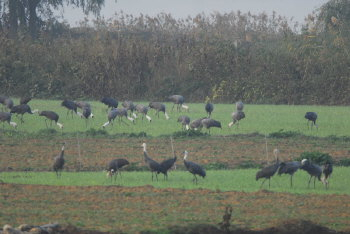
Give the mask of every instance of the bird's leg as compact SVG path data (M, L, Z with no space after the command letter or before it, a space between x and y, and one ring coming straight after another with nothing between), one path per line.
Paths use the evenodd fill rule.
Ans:
M315 190L315 186L316 176L314 176L314 188Z
M157 173L155 173L156 177L157 182L158 180L158 178Z
M175 105L175 102L172 107L172 113Z
M312 177L311 175L308 183L308 189L310 186L310 182L312 178Z
M153 170L152 172L152 182L153 180Z
M70 110L69 109L67 110L66 119L68 119L69 112Z
M265 178L260 187L260 190L267 179Z
M291 189L293 186L293 181L292 183L293 179L292 181L293 177L293 176L292 174L290 179L291 185Z
M268 179L269 181L269 190L270 188L270 178Z
M45 119L46 128L48 128L47 121L47 119Z
M121 118L121 122L128 126L130 125L128 124L122 119Z
M21 123L24 123L23 117L23 113L21 116Z

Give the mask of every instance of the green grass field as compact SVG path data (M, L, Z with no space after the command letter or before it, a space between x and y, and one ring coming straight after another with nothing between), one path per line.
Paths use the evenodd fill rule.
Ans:
M193 184L192 180L193 176L188 171L176 171L170 172L168 181L164 181L161 173L157 181L151 181L151 174L149 171L141 172L123 172L121 180L118 176L117 181L108 179L105 172L63 172L61 178L56 178L55 172L4 172L0 174L0 179L6 183L27 184L53 185L60 186L104 186L115 185L131 187L149 185L159 188L197 189L199 188L223 191L236 191L251 192L258 191L263 180L255 181L255 175L258 169L237 169L235 170L208 170L206 179L198 178L198 184ZM330 181L330 189L326 190L321 182L316 181L316 189L313 188L313 182L308 189L307 185L309 177L307 173L301 170L294 175L293 181L294 186L290 189L290 179L289 175L278 176L277 173L271 180L271 187L269 190L277 192L287 192L301 194L309 193L324 194L350 194L350 188L346 179L350 177L350 168L346 167L336 167ZM268 189L268 182L267 180L261 189Z
M238 130L235 125L229 129L228 124L231 120L231 114L235 108L235 104L216 104L211 118L221 121L222 125L222 129L213 128L210 135L225 135L254 133L267 134L280 131L280 130L297 132L302 134L320 137L333 136L350 136L350 122L348 116L350 116L350 110L348 107L332 106L310 106L266 105L252 105L246 104L244 110L246 118L241 121ZM146 120L137 119L136 124L133 124L125 118L124 120L128 125L115 121L114 126L110 125L106 127L106 131L110 134L126 133L127 134L144 132L151 136L155 136L168 135L181 130L181 125L177 123L177 119L180 115L187 114L192 120L205 116L204 103L191 103L187 104L190 108L189 112L171 112L172 103L165 103L170 119L166 120L162 112L160 118L156 117L154 111L150 109L149 114L152 118L151 124ZM95 118L89 120L87 128L84 120L75 115L73 120L71 116L66 117L67 110L60 106L62 100L33 100L29 103L32 109L45 110L51 110L57 112L60 116L59 122L64 124L63 132L82 132L92 128L96 130L101 129L103 124L107 121L106 105L96 101L90 101ZM18 123L18 131L35 132L46 129L44 118L36 114L32 115L24 114L24 121L23 125L15 115L12 120ZM313 111L318 113L318 121L319 129L309 130L306 124L307 120L303 117L307 111ZM59 132L61 131L54 123L51 128L53 128ZM5 129L11 129L11 126L5 125ZM19 103L16 98L14 103ZM145 101L139 103L147 104ZM201 131L207 132L205 129Z

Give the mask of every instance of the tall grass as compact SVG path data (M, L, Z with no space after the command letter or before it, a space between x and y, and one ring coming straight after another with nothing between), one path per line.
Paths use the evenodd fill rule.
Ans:
M260 188L269 190L279 192L287 192L301 194L309 193L324 194L350 194L350 188L348 185L348 179L350 176L350 168L346 167L335 167L330 182L330 187L327 191L320 181L316 181L316 189L313 188L313 178L309 189L308 184L309 175L304 171L300 170L294 175L293 182L293 188L290 187L290 179L289 175L278 176L277 173L271 180L271 187L269 189L267 180L261 188L262 180L255 181L255 175L258 169L215 170L208 170L206 178L198 178L198 185L192 183L193 175L186 171L173 171L169 173L168 181L164 181L162 174L158 175L158 181L152 181L150 171L134 172L123 172L122 178L118 177L116 181L108 179L105 172L63 172L61 178L56 178L55 172L4 172L0 174L0 179L6 183L29 184L54 185L61 186L106 186L115 185L132 187L137 186L151 185L158 188L163 188L196 189L200 188L212 190L227 191L238 191L251 192L259 190Z
M350 122L348 116L350 116L350 109L346 107L336 106L305 106L271 105L250 105L246 104L244 110L247 117L240 122L239 129L235 126L229 128L227 123L231 122L231 114L234 110L235 104L216 104L211 118L221 121L222 125L222 129L215 128L211 129L211 135L247 134L252 133L268 134L276 132L293 132L315 137L340 136L350 137ZM181 131L181 125L177 122L177 118L181 115L188 115L192 120L205 116L204 104L200 103L191 103L187 104L190 108L189 112L171 112L172 103L166 103L167 109L170 119L166 120L162 112L158 119L153 110L149 110L149 115L153 118L151 123L146 120L137 119L135 125L126 119L120 124L116 118L114 125L110 125L105 128L106 132L111 135L123 133L128 134L134 134L145 133L150 136L157 136L173 134L175 132ZM29 103L32 109L45 110L51 110L57 112L60 116L59 122L65 124L62 133L87 132L89 129L102 130L103 123L107 122L107 114L105 105L96 101L90 101L95 118L87 120L87 126L85 121L76 115L72 119L71 115L66 116L67 110L60 105L61 100L33 100ZM23 132L35 133L39 132L46 133L51 130L46 130L45 117L38 116L38 114L30 115L25 113L24 118L25 123L21 124L18 118L14 115L12 120L19 124L18 131ZM318 131L316 128L310 129L306 126L307 120L303 117L307 111L313 111L317 112L319 117L317 121L319 126ZM54 130L54 134L61 134L61 130L54 124L49 128ZM5 129L12 129L11 126L5 125ZM146 105L149 103L143 102L138 102ZM209 132L203 128L202 132ZM19 103L16 98L14 103Z

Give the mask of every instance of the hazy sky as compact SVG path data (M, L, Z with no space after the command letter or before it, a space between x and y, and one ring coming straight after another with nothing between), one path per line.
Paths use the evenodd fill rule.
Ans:
M293 17L293 21L304 22L304 18L310 13L317 8L318 8L329 0L118 0L116 3L115 0L105 0L105 4L101 11L101 16L103 16L107 19L113 16L116 12L124 11L122 12L137 16L141 13L145 15L153 16L161 12L169 13L176 18L185 18L189 15L194 16L203 12L207 14L218 12L222 13L240 10L241 12L245 13L249 11L252 13L258 13L265 12L270 15L274 11L280 15L285 16L289 19ZM84 16L80 9L75 9L66 7L63 14L64 17L71 26L75 26L79 21L84 20Z

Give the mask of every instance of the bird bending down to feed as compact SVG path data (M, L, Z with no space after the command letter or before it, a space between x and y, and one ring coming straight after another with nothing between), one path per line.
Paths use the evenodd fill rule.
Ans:
M64 156L65 142L62 147L60 155L59 155L54 158L53 169L56 173L57 178L60 177L61 177L61 173L63 169L65 162Z
M25 113L34 114L31 110L30 106L26 104L19 104L21 105L13 106L11 109L10 113L16 113L17 115L21 115L21 123L24 123L23 116Z
M47 120L50 120L50 126L52 125L52 121L55 121L56 125L61 129L63 128L63 124L62 124L58 122L59 116L56 112L50 111L41 111L40 113L39 111L39 116L43 116L47 117L45 119L46 128L47 127L48 129Z
M206 174L205 170L199 165L193 162L187 160L188 154L188 152L186 151L184 151L184 164L188 171L193 174L194 178L193 179L193 183L198 183L198 179L197 179L196 175L203 176L201 177L205 178Z
M180 95L171 95L173 96L169 96L169 99L174 103L172 109L173 112L175 105L177 106L177 111L181 111L181 106L183 105L184 101L184 97Z
M149 107L155 110L156 110L156 112L159 119L159 112L163 112L165 116L165 117L168 121L169 117L168 114L166 112L166 108L165 104L158 102L150 102L149 105Z
M301 166L300 168L306 171L310 176L310 178L308 182L308 188L310 187L310 183L313 176L314 178L314 189L315 187L316 177L320 181L321 181L321 177L322 171L321 167L317 165L312 163L307 159L303 159L301 162Z
M135 108L137 112L141 114L142 116L142 121L145 116L146 118L150 123L151 121L152 120L150 116L147 115L149 107L145 106L141 104L136 104Z
M204 118L197 119L192 121L189 126L190 126L191 129L197 130L201 130L203 126L202 121L203 120L207 118L208 117L202 117Z
M111 179L112 180L113 175L115 181L119 172L121 178L121 168L127 165L129 165L129 161L123 158L117 158L119 159L114 159L109 162L107 166L107 174Z
M107 112L109 108L117 108L118 106L118 101L116 99L109 97L105 97L101 99L101 102L106 105L107 105L108 109L107 107Z
M77 105L74 101L68 100L64 100L63 102L62 100L61 106L65 107L66 109L67 107L67 113L66 118L68 117L69 113L70 111L73 119L73 112L77 114L77 110L78 106Z
M333 171L333 166L331 162L327 160L324 166L323 167L322 171L324 176L323 176L322 180L325 185L325 186L327 190L329 186L329 182L328 180L330 177Z
M177 121L177 122L181 123L183 131L184 129L189 130L190 118L190 117L183 115L184 116L180 116Z
M308 120L307 125L309 129L309 123L311 120L311 124L310 125L312 130L313 125L314 127L315 125L317 130L318 129L318 125L316 123L317 117L318 117L316 112L307 112L304 117Z
M32 98L27 96L25 97L21 97L20 100L20 104L28 104L28 102L32 100Z
M301 163L298 161L294 161L290 162L281 162L278 171L278 175L285 174L289 174L290 176L290 187L293 187L293 176L296 171L301 167Z
M3 122L3 129L4 127L4 123L7 122L8 124L16 129L17 127L17 123L11 121L12 114L9 112L0 112L0 121Z
M242 111L235 111L237 112L233 112L232 115L232 119L233 121L229 123L229 127L233 127L231 126L234 125L236 122L237 124L237 129L239 125L239 121L245 118L245 113Z
M152 173L152 182L153 180L153 173L155 173L156 178L158 182L158 179L157 174L161 173L162 172L160 164L151 158L149 156L146 149L146 143L143 143L142 145L143 149L144 159L146 164L151 171Z
M122 104L123 107L126 108L127 111L131 110L130 111L130 117L132 114L135 119L137 117L135 113L134 112L135 108L135 104L131 101L124 101Z
M209 135L210 133L210 128L212 127L216 127L221 129L222 127L221 128L221 123L218 121L210 118L206 118L201 121L203 127L204 127L209 130Z
M261 185L260 187L260 189L268 178L269 181L269 189L270 187L270 178L275 174L279 167L280 163L279 164L278 151L279 153L278 149L275 149L274 152L275 157L276 161L274 164L267 166L263 168L256 173L256 180L259 180L260 178L264 178L264 180Z

